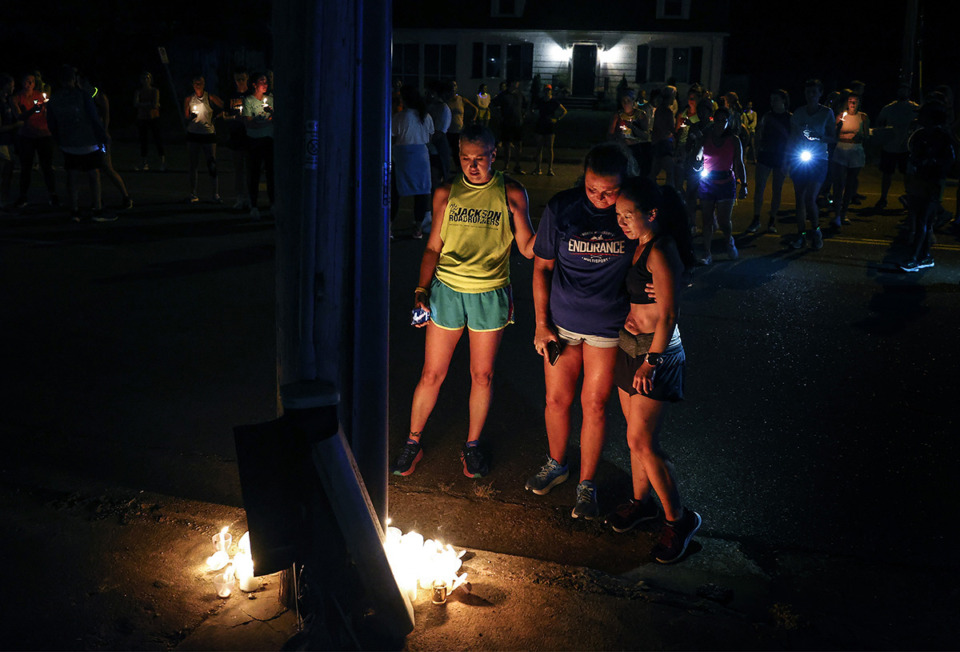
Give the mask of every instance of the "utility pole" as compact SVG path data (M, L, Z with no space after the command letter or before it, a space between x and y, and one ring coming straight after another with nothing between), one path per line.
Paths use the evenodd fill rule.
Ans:
M912 91L915 66L915 55L917 43L917 29L919 9L919 0L907 0L906 4L900 75L900 84L908 86Z
M397 587L382 547L387 503L388 223L387 164L389 160L391 0L273 0L275 90L276 272L278 420L260 429L294 452L289 478L279 478L301 495L305 543L295 544L295 561L303 565L316 631L305 643L306 648L381 647L406 635L413 627L413 606ZM257 562L257 535L248 504L255 569ZM241 462L241 480L246 504L248 493Z

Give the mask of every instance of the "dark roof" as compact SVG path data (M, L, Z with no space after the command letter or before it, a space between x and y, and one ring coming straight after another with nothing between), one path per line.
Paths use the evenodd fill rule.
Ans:
M623 31L661 31L728 32L730 25L730 0L691 0L690 16L688 20L656 20L656 0L607 0L598 4L587 0L526 0L522 17L491 17L491 0L458 1L454 0L395 0L393 4L393 23L395 28L420 29L442 29L459 28L505 30L509 29L530 30Z

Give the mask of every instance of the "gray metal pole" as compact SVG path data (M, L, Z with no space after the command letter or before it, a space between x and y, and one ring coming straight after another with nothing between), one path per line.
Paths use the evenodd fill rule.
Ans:
M356 131L358 138L356 201L358 218L355 225L354 312L356 346L353 368L351 436L353 453L381 525L385 527L388 508L387 496L389 312L389 199L388 168L390 157L390 73L392 25L392 0L357 0L357 21L361 38L357 92Z

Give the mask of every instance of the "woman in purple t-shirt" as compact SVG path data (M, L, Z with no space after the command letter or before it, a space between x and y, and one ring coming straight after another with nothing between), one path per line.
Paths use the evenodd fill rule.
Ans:
M533 292L536 315L535 349L543 356L546 390L545 420L550 452L545 464L526 484L526 488L542 496L569 476L566 455L570 422L569 414L581 370L584 374L580 398L582 409L580 481L572 517L592 519L599 515L594 477L602 449L605 431L605 406L612 388L619 329L630 309L623 282L636 245L618 227L615 206L623 179L637 175L636 164L628 149L622 143L610 142L595 146L586 156L584 186L560 192L549 201L539 226L536 243Z

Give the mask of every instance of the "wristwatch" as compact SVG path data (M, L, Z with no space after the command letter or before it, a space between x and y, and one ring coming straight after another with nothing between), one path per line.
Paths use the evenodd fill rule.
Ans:
M650 352L646 354L646 360L647 364L655 367L659 365L663 362L663 357L662 353L656 353Z

